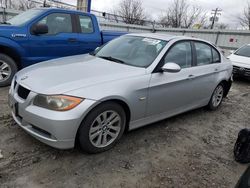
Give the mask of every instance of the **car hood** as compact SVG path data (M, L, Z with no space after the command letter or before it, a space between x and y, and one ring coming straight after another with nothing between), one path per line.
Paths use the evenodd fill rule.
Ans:
M231 60L233 65L247 68L250 68L250 57L239 56L234 54L231 54L228 58Z
M0 24L0 30L12 30L17 28L18 27L10 25L4 24Z
M21 29L15 26L8 25L2 24L0 24L0 36L8 37L12 37L13 34L15 34L15 32L21 31Z
M16 78L17 82L31 90L37 93L46 94L61 94L84 87L92 86L96 84L100 84L106 82L117 81L117 80L140 75L145 74L146 70L144 68L140 68L121 64L99 58L89 55L76 55L78 56L73 56L56 59L40 63L26 68L22 70L16 74Z

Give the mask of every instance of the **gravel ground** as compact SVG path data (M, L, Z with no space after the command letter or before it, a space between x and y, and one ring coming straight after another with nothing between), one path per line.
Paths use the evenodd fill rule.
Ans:
M213 187L224 188L233 187L247 166L236 163L233 159L233 146L237 136L238 131L242 128L250 126L250 81L238 80L234 82L228 97L224 101L220 109L212 112L202 108L135 130L125 134L118 145L114 148L104 153L93 155L84 154L75 149L64 151L54 149L39 142L27 134L12 121L7 103L7 98L8 88L0 88L0 148L3 157L0 161L0 187L108 187L204 187Z

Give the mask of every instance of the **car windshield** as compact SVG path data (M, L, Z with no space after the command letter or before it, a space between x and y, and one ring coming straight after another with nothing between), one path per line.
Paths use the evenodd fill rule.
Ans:
M93 54L92 55L112 61L138 67L147 67L153 62L164 47L166 46L167 42L162 40L144 37L126 35L113 40L104 46L100 48Z
M247 46L244 46L239 49L235 52L235 55L243 56L248 57L250 57L250 45L245 45Z
M7 21L8 24L16 26L20 26L26 23L32 19L36 16L40 14L43 10L41 9L32 9L27 11L26 11L14 17Z

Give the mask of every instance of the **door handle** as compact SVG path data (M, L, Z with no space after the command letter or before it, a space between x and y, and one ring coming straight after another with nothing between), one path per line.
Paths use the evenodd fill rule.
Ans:
M191 73L188 77L189 80L194 79L196 77L192 74Z
M217 68L215 68L214 71L217 72L220 70Z
M77 39L75 38L70 38L69 37L68 42L74 43L72 42L77 42Z

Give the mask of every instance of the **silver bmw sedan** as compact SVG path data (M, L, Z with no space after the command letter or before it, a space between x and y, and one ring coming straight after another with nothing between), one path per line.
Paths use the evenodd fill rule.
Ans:
M17 124L27 132L42 142L54 147L62 149L72 148L78 143L82 150L89 153L96 153L110 149L119 141L125 130L130 130L197 108L205 106L214 111L221 105L223 99L227 94L231 86L232 64L210 43L199 39L177 36L171 36L151 33L149 34L130 34L122 36L97 49L92 54L74 56L57 59L31 66L18 72L14 78L9 93L9 104L12 110L12 115Z

